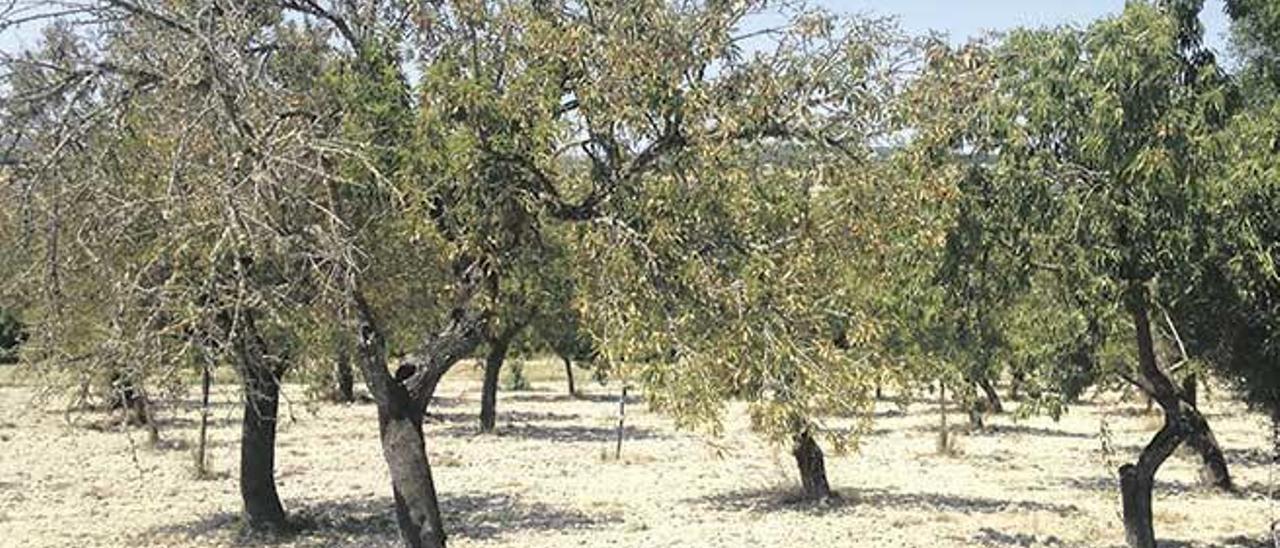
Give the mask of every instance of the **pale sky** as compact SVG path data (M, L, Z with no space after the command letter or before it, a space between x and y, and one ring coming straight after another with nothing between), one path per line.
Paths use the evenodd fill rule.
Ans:
M1054 26L1066 24L1083 24L1102 15L1115 14L1123 9L1126 0L812 0L816 4L838 13L885 15L896 16L907 30L922 33L933 29L948 34L954 42L960 42L989 30L1005 30L1020 26ZM1208 0L1202 18L1205 22L1209 44L1222 51L1227 41L1226 37L1228 21L1223 11L1223 0ZM39 35L33 28L19 28L0 33L0 50L10 52L17 48L31 46Z
M904 27L913 33L935 30L947 33L955 43L991 30L1005 30L1021 26L1056 26L1066 24L1082 25L1103 15L1116 14L1123 10L1126 0L815 0L816 4L838 13L860 13L897 16ZM1206 27L1207 42L1217 49L1222 50L1227 41L1228 20L1224 12L1224 0L1208 0L1201 17Z

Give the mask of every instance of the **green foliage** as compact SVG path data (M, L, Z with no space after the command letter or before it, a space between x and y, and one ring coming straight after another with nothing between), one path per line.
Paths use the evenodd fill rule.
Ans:
M0 363L16 361L19 347L26 337L25 328L19 316L15 311L0 307Z
M1155 286L1158 305L1166 306L1201 272L1204 237L1211 207L1209 170L1216 164L1211 141L1236 110L1234 89L1200 47L1194 6L1131 2L1120 16L1097 21L1086 29L1014 30L993 47L974 45L954 52L938 47L919 93L922 111L938 100L955 99L922 134L916 145L937 151L921 154L925 160L958 163L956 179L960 205L947 253L954 264L939 279L950 289L944 314L972 310L989 318L986 324L972 320L947 323L962 327L957 333L1011 332L1016 372L1035 386L1061 396L1048 409L1055 413L1095 376L1124 370L1106 367L1109 334L1123 326L1133 297ZM968 346L962 338L942 344L946 349L1000 347L989 335ZM1040 286L1020 304L1009 300L1033 282ZM968 80L951 96L941 87ZM1008 313L1011 324L1000 328L999 315Z
M523 391L531 389L532 386L524 373L524 362L520 360L512 360L506 367L506 376L504 379L502 389L509 391Z

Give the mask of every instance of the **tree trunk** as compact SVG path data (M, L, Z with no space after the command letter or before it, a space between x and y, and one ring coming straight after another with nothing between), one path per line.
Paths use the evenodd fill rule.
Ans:
M489 340L490 349L486 357L482 392L480 418L480 432L485 433L490 433L495 429L496 415L496 402L500 373L503 366L510 342L509 338L500 336Z
M793 454L799 469L803 494L804 498L810 500L824 500L833 498L834 494L830 488L826 474L823 452L808 430L805 430L794 438Z
M945 455L950 453L950 445L949 430L947 412L946 389L945 382L939 381L939 388L940 425L937 450L939 454Z
M201 411L199 431L195 459L195 474L198 479L208 478L207 439L208 424L210 413L211 371L210 365L206 363L202 371L201 388Z
M1002 414L1004 410L1001 400L992 382L985 377L978 380L978 384L986 396L987 406L988 411L995 414Z
M285 513L277 492L274 480L275 445L278 407L279 403L279 384L273 373L260 364L245 365L245 388L240 460L240 487L246 523L253 529L280 529L286 524Z
M1185 430L1184 439L1200 456L1202 463L1199 475L1202 485L1228 492L1234 492L1234 486L1224 454L1207 421L1195 406L1195 394L1186 394L1186 384L1181 391L1164 372L1159 369L1156 361L1153 342L1150 333L1149 318L1144 301L1133 314L1137 333L1140 362L1140 376L1145 380L1138 385L1148 396L1148 402L1158 403L1166 414L1173 412L1177 413ZM1192 379L1190 391L1194 392L1194 377Z
M620 460L622 446L625 429L625 410L628 388L625 383L621 390L621 396L619 400L619 409L616 430L616 437L615 460Z
M355 401L354 386L354 374L350 359L350 352L345 340L341 340L337 345L334 376L335 384L335 399L339 402L349 403Z
M280 391L279 378L286 371L283 366L274 368L269 364L266 342L257 329L253 312L248 312L241 317L234 331L237 368L244 389L239 484L246 524L253 529L282 529L286 527L286 517L274 482L275 444ZM228 320L228 332L233 332L230 328L232 321Z
M390 387L392 393L389 402L380 402L378 408L380 436L383 453L391 474L397 521L406 546L413 548L445 548L445 534L432 474L426 452L422 426L423 414L416 411L403 387L397 383Z
M1199 411L1188 404L1183 414L1189 431L1186 441L1200 455L1202 463L1199 474L1202 485L1227 492L1234 492L1234 486L1224 454L1213 433L1207 421Z
M1192 406L1182 399L1175 384L1158 366L1150 329L1149 304L1145 285L1136 282L1130 288L1128 306L1134 322L1138 361L1137 376L1134 380L1144 392L1164 410L1164 425L1143 450L1137 463L1123 466L1119 469L1126 540L1131 548L1155 548L1156 544L1152 514L1152 494L1155 475L1161 465L1186 438L1190 431L1188 424L1200 416Z
M147 425L147 415L145 396L140 388L131 375L118 372L112 373L110 409L123 409L125 413L125 423L131 426Z
M1182 386L1182 393L1183 399L1189 403L1193 407L1198 407L1198 382L1197 375L1193 373L1188 375L1183 379Z
M574 376L572 365L572 360L568 357L562 356L562 360L564 364L565 368L569 396L577 398Z
M398 525L405 545L414 548L445 548L446 539L435 487L425 446L422 424L429 403L439 379L463 357L473 352L480 339L484 320L458 309L453 326L424 343L423 354L413 362L401 364L407 374L394 379L387 369L385 340L376 318L362 296L356 291L350 295L358 334L356 357L366 383L378 406L380 440L391 477Z
M1156 541L1154 532L1152 499L1155 475L1159 468L1183 440L1185 432L1177 413L1167 413L1164 425L1144 449L1136 464L1127 464L1119 468L1124 524L1126 532L1126 542L1130 548L1156 548Z

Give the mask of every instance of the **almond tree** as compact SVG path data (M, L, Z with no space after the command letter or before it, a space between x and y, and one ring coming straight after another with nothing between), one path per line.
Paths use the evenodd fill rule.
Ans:
M949 139L954 151L983 158L978 170L1009 203L1029 208L1023 219L1046 219L1021 225L1031 235L1007 243L1037 269L1051 273L1088 312L1104 311L1089 321L1107 321L1106 309L1121 312L1132 330L1137 365L1123 376L1154 399L1164 411L1165 423L1135 463L1120 468L1126 528L1131 546L1155 546L1151 520L1151 493L1158 468L1184 440L1201 453L1206 478L1216 486L1229 489L1231 482L1222 453L1190 393L1179 386L1159 364L1152 321L1171 306L1169 289L1196 277L1202 264L1196 243L1207 214L1206 191L1213 160L1206 143L1230 116L1234 107L1230 85L1199 42L1196 3L1130 3L1122 15L1097 21L1085 30L1012 31L993 50L972 49L959 53L981 91L960 99L954 107L966 129Z

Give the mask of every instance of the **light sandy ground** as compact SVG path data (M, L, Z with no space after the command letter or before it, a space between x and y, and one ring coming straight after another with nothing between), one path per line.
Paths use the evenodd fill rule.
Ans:
M790 454L766 445L746 430L741 409L736 409L726 436L713 442L674 429L669 421L632 404L622 463L602 458L612 446L617 387L589 386L586 400L567 399L559 382L537 382L533 391L501 395L498 436L474 435L479 385L469 373L443 384L427 434L453 546L805 546L926 547L967 546L1115 546L1123 539L1114 478L1101 448L1100 419L1106 415L1120 461L1135 454L1158 423L1133 404L1099 403L1077 406L1060 422L993 417L991 433L962 436L959 457L934 456L936 406L917 402L902 416L894 404L882 403L875 426L858 453L827 460L832 483L847 499L841 506L815 506L788 502L796 486ZM143 431L101 430L102 414L71 415L32 404L29 387L0 385L0 546L223 546L266 543L285 546L396 546L387 475L377 440L375 410L370 404L346 406L308 404L295 386L281 427L277 469L281 496L291 513L310 526L287 539L248 538L238 532L235 470L239 412L226 390L216 411L212 455L218 479L192 480L190 448L146 449ZM1279 509L1266 495L1271 479L1265 421L1215 394L1206 407L1244 495L1219 495L1194 488L1195 460L1180 453L1161 470L1156 503L1157 532L1171 546L1257 546ZM189 408L163 411L164 437L172 443L194 440L197 413Z

